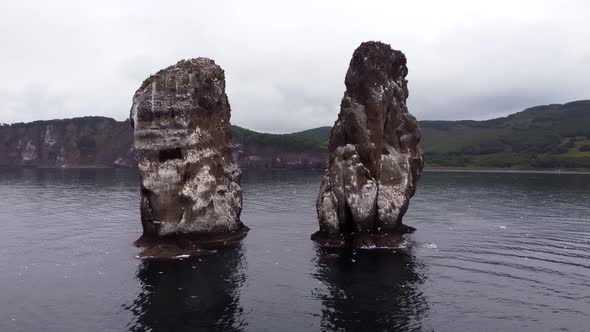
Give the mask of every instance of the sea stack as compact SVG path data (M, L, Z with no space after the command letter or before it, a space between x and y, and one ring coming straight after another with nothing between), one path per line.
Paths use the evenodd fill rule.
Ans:
M330 134L328 165L322 180L316 204L320 228L311 238L326 247L376 248L394 247L398 244L402 234L415 230L401 222L414 192L423 167L422 153L419 144L421 133L415 117L408 112L406 101L408 95L406 58L404 54L381 42L364 42L354 51L345 80L346 89L341 104L340 112Z
M204 57L182 61L158 72L145 80L134 95L130 118L134 133L134 145L140 176L141 201L140 205L143 237L136 243L140 246L165 240L182 241L184 247L191 242L200 245L222 245L244 237L248 229L241 223L242 195L240 184L240 171L231 154L230 107L226 93L224 71L212 60Z

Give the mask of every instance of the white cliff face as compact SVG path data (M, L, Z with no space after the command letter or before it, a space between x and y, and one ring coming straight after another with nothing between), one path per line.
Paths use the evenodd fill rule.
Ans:
M321 242L331 241L331 244L376 247L384 235L407 232L412 229L402 224L401 220L407 209L423 167L422 153L419 147L420 131L415 118L407 111L406 102L408 95L406 76L407 72L406 59L402 52L392 50L389 46L381 43L370 42L362 44L354 53L345 80L347 89L342 101L340 114L332 130L329 145L330 155L328 167L322 180L316 206L321 230L312 237Z
M135 161L133 155L130 151L132 140L132 132L127 121L118 122L113 119L101 117L84 117L71 119L37 121L30 123L22 123L0 128L0 136L5 139L0 143L0 152L4 152L0 159L1 166L55 167L109 167L113 166L122 167L135 167Z
M56 160L55 164L56 166L64 168L68 166L67 161L65 157L65 149L66 148L62 147L61 148L57 156L56 155Z
M21 156L22 160L27 162L36 160L38 158L37 147L30 141L29 140L21 153Z
M135 94L130 116L134 130L134 143L141 179L141 216L145 236L158 237L181 234L190 235L216 234L247 229L239 220L242 206L242 198L240 184L240 172L231 154L230 108L225 91L224 71L211 60L203 58L179 61L180 62L157 73L146 80Z
M51 148L56 144L57 140L54 133L54 129L53 126L49 125L46 128L44 136L44 143L50 148Z

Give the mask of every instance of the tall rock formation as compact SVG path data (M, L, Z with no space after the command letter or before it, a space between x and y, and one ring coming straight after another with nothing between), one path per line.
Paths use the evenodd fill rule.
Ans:
M222 243L229 238L242 238L248 229L240 221L242 194L240 186L240 171L231 154L230 107L225 91L224 71L212 60L205 58L185 60L158 72L146 79L134 95L131 113L131 124L134 129L134 143L141 180L141 215L144 239L166 238L192 238L201 240L205 243L213 241Z
M406 102L408 95L406 58L404 54L381 42L364 42L354 51L345 80L346 90L341 103L341 110L330 134L328 167L322 180L317 202L317 208L320 230L311 237L325 246L332 247L352 246L360 248L383 247L394 245L400 235L415 229L402 224L401 220L415 191L423 166L422 154L418 145L421 135L416 119L407 111Z

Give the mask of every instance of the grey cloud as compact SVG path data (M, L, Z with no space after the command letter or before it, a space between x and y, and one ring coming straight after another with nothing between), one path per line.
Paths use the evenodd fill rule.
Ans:
M394 1L314 1L282 2L261 0L200 2L193 1L155 2L141 0L88 2L58 0L50 2L7 2L0 5L0 69L4 76L0 83L0 111L4 122L92 115L110 116L121 120L127 117L133 93L147 76L184 58L204 56L212 58L225 69L233 123L252 129L270 132L289 132L333 123L337 116L349 59L360 41L381 40L405 52L408 58L410 97L407 104L418 119L482 119L505 115L534 105L590 98L587 89L590 72L590 27L587 23L590 2L573 0L568 2L542 1L433 1L425 3Z
M11 119L20 119L17 121L24 122L33 121L42 118L48 118L63 117L66 101L65 97L49 92L48 87L41 84L30 84L16 91L8 92L0 92L0 99L4 107L4 112L2 112L2 119L0 122L7 123L16 122Z

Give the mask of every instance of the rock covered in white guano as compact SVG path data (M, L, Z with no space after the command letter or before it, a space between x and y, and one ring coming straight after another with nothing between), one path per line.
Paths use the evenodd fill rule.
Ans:
M245 235L247 228L239 221L242 205L242 194L240 186L240 171L232 156L230 122L230 107L225 91L224 71L212 60L205 58L185 60L158 72L145 80L134 96L131 111L131 124L134 129L134 147L138 163L141 182L141 217L143 228L143 238L156 238L180 236L223 243L227 237L234 237L238 234Z
M423 167L422 153L418 145L421 135L416 119L407 111L406 102L408 95L406 57L401 51L393 50L389 45L378 42L364 42L354 51L345 80L346 91L342 100L340 113L332 129L329 144L329 159L316 204L321 229L311 237L322 245L330 247L350 246L360 248L386 247L395 245L401 235L415 229L401 223L415 189Z

